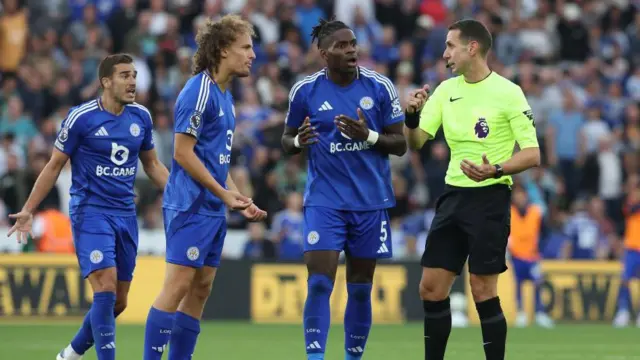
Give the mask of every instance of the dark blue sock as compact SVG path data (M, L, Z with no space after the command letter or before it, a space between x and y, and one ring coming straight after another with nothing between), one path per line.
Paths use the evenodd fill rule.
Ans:
M541 284L536 282L535 287L535 306L536 312L544 312L544 308L542 303L541 294Z
M94 344L93 335L91 325L90 315L91 309L87 312L82 325L75 336L72 340L70 344L73 349L77 354L82 355L91 348ZM118 312L113 312L116 319L120 313Z
M72 340L70 344L74 351L78 354L82 355L94 344L91 323L91 308L84 318L83 323L75 336Z
M372 284L362 284L348 283L347 286L348 297L344 319L346 360L360 359L363 354L371 326L372 322L371 294L372 288Z
M518 311L522 311L523 310L522 297L522 287L523 283L520 279L516 279L516 295L517 309Z
M630 291L628 285L620 285L618 299L618 311L629 311L630 309Z
M169 348L169 360L187 360L191 358L195 350L197 339L200 332L200 321L182 312L176 312L175 317L175 321L171 336Z
M114 292L98 292L94 294L92 307L90 313L90 322L98 360L115 360L116 345L115 342L115 319L114 310L116 295Z
M308 292L304 307L303 318L305 343L308 359L323 359L326 347L327 338L330 324L330 305L329 301L333 288L333 282L327 276L318 274L311 274L308 280Z
M160 360L167 348L167 344L169 343L174 322L175 314L162 311L151 307L148 315L145 329L144 360Z

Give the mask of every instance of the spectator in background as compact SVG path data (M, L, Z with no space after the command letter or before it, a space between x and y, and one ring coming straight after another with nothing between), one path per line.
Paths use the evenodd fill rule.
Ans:
M29 32L28 25L28 16L26 10L19 5L19 0L5 0L3 3L3 12L0 16L0 55L0 73L11 72L16 72L25 54L27 41Z
M589 260L602 260L608 258L610 249L609 236L613 229L603 215L603 209L602 202L597 198L593 197L589 201L582 199L577 199L573 207L574 214L568 221L565 227L564 233L566 237L564 245L561 251L561 255L563 259Z
M73 238L71 221L68 215L64 214L57 208L50 208L41 206L42 210L35 213L33 218L32 233L26 246L32 248L38 252L62 254L75 254L75 250Z
M38 131L30 117L24 113L23 103L19 96L11 96L7 101L7 108L0 118L0 134L12 133L19 145L26 147L29 141L35 137L38 133Z
M272 224L271 229L273 242L278 245L278 258L281 260L303 260L303 218L302 207L303 203L301 194L297 192L292 192L287 195L286 202L286 208L275 215Z
M272 241L267 238L265 224L260 222L254 222L248 224L248 240L245 244L243 254L243 258L250 260L275 260L276 256L276 248Z
M549 164L557 169L564 180L568 192L569 200L573 200L578 194L582 174L581 173L585 158L585 142L583 128L585 122L583 113L579 109L574 96L567 88L563 92L564 100L562 109L551 113L549 119L546 136L546 152Z

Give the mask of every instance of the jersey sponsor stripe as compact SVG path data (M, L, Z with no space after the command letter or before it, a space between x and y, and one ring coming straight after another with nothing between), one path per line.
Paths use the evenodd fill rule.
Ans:
M372 78L381 84L385 87L389 95L391 100L395 99L398 95L394 85L389 79L382 75L376 72L366 68L360 68L361 74L367 77Z
M79 116L90 111L94 110L98 108L97 101L98 100L94 100L77 108L72 111L67 118L65 122L66 127L70 129L73 125Z

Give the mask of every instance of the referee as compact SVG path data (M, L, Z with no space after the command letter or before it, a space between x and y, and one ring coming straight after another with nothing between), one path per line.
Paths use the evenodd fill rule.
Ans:
M441 125L451 153L451 160L445 178L446 190L436 203L436 214L431 226L421 263L423 268L419 291L425 311L424 326L425 360L443 360L451 327L449 293L455 277L460 274L468 257L471 289L481 323L484 351L487 360L504 360L507 326L497 294L498 275L507 269L505 256L510 228L510 201L512 180L510 176L539 165L540 155L532 112L520 87L492 71L487 64L487 55L492 45L492 37L484 24L474 20L460 20L449 27L444 55L447 65L457 76L442 82L430 97L428 85L412 93L406 111L406 131L410 148L417 150L434 137ZM521 150L514 154L515 142Z

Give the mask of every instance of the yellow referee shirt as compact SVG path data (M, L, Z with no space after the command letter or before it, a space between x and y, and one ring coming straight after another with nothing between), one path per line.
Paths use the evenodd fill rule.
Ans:
M420 128L428 134L431 140L442 125L447 143L451 150L451 160L446 174L445 183L453 186L464 187L482 187L499 183L512 185L511 176L504 176L498 179L490 179L480 182L476 182L466 177L460 168L460 164L464 158L478 164L482 164L482 154L486 154L489 161L493 164L503 163L512 156L516 141L521 149L539 146L537 141L534 118L530 107L520 87L509 80L493 72L485 79L476 83L467 83L462 75L443 81L429 98L420 115Z

